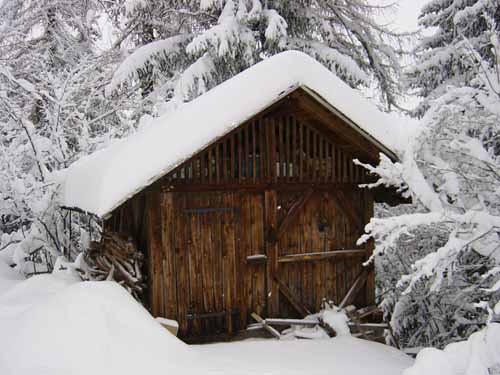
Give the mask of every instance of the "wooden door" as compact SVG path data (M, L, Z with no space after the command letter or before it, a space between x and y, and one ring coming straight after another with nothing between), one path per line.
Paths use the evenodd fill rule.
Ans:
M175 199L176 204L175 233L175 283L178 297L177 310L177 318L180 324L181 337L192 337L209 336L224 333L231 334L246 327L251 312L264 313L267 304L266 281L266 264L258 258L265 253L264 240L264 219L263 194L254 192L205 192L203 193L177 193Z
M277 274L283 290L280 294L279 311L280 316L299 317L306 311L315 312L320 309L323 299L339 304L362 270L362 262L366 259L367 253L363 248L356 245L356 241L362 233L363 223L363 194L357 192L341 193L334 191L306 191L300 192L280 192L277 199L278 209L279 236L277 240L278 254ZM365 296L361 293L359 298L355 301L358 305L365 305Z
M182 337L215 335L225 332L231 333L234 328L233 317L238 313L235 302L236 290L236 255L237 229L239 225L241 214L239 208L235 205L233 193L186 193L177 195L176 242L176 284L178 299L177 318L180 324L180 332Z

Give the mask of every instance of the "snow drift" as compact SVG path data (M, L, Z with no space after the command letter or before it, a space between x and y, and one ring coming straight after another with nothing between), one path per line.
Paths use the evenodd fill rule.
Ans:
M14 374L18 375L25 374L151 374L158 373L160 369L166 373L175 374L194 374L202 373L201 368L195 364L204 362L196 360L196 352L160 327L142 307L136 303L124 289L114 282L78 282L67 276L40 275L29 279L16 285L9 291L0 296L0 371L2 375ZM208 373L205 365L203 373Z
M410 368L404 371L402 375L485 375L500 374L500 323L491 323L482 330L474 333L465 341L458 342L447 345L443 350L432 348L426 348L419 352L415 364Z
M192 374L277 374L319 374L348 373L352 375L363 375L369 372L374 375L397 375L412 364L412 360L393 348L379 344L348 337L320 340L302 340L280 341L272 339L197 346L188 346L165 329L119 285L113 282L82 282L66 272L59 271L53 274L36 276L24 281L19 280L7 287L5 275L10 272L0 272L0 287L6 287L0 295L0 375L104 374L108 375L167 374L183 375Z

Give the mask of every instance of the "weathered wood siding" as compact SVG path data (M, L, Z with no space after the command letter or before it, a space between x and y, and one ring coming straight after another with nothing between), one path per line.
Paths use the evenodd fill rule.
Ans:
M210 186L214 189L236 184L244 186L261 185L265 183L363 183L367 177L365 169L352 163L354 153L337 145L327 133L291 115L281 115L276 117L262 116L247 122L175 169L163 179L168 189L192 189L198 186Z

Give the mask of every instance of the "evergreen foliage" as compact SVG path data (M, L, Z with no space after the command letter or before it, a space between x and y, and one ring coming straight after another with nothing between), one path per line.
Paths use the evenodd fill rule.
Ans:
M0 3L0 125L1 130L0 155L0 215L2 220L0 228L0 249L4 250L10 245L16 245L12 260L21 271L34 272L32 260L26 264L28 258L46 264L46 258L39 256L40 250L45 250L55 256L61 254L68 245L65 241L63 215L57 207L57 188L63 177L62 170L81 156L90 153L111 138L125 134L131 123L120 113L123 102L120 98L111 99L104 96L103 82L110 79L114 60L112 53L99 53L95 45L100 36L99 20L102 9L96 1L34 1L14 0ZM46 265L38 265L38 270L43 270ZM77 225L73 233L81 233Z
M132 46L136 49L120 66L109 90L114 92L125 84L141 86L143 95L150 94L151 100L168 101L173 105L188 101L264 58L284 50L295 49L303 51L320 61L353 87L376 85L382 102L389 107L398 102L400 68L398 59L402 52L397 45L401 37L375 21L373 16L385 8L370 5L364 0L302 0L298 1L282 0L232 0L154 1L126 1L124 18L129 26Z
M422 121L423 129L403 158L402 163L392 164L384 159L379 167L370 169L381 176L380 184L394 185L414 199L414 207L392 209L384 212L383 218L373 219L367 229L377 242L378 264L383 271L379 284L384 291L383 305L402 346L409 347L432 346L441 348L452 342L466 339L474 332L499 318L500 308L500 218L498 189L500 168L497 136L500 131L500 43L497 20L489 14L489 8L485 6L482 12L469 22L475 23L480 16L484 24L483 31L474 38L464 38L461 44L447 47L455 60L468 63L467 77L458 74L438 88L428 80L426 71L419 77L427 95L424 105L428 106ZM433 9L439 14L440 6L454 2L431 1L423 11L425 15ZM443 51L438 45L428 53L437 56ZM447 67L437 64L435 68L447 74ZM487 52L478 40L486 41L489 48ZM454 20L464 20L455 14ZM443 30L437 29L436 35L440 35Z
M500 6L497 0L431 0L423 7L419 19L419 25L427 30L433 30L430 36L421 37L415 50L416 64L408 70L409 87L416 94L422 97L423 101L416 110L416 115L421 116L429 107L431 101L444 94L449 86L470 86L478 75L477 64L479 60L469 54L464 54L464 49L475 52L482 64L486 64L490 69L494 66L496 57L492 49L492 43L487 35L493 21L495 25L494 30L500 33Z

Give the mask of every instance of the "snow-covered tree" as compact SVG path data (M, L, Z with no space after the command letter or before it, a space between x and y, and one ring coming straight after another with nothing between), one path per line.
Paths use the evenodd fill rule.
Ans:
M90 152L111 137L123 135L128 123L118 111L121 101L119 97L113 101L104 96L104 85L111 77L113 56L108 53L98 53L95 44L100 36L100 30L97 22L103 10L97 1L41 1L13 0L0 3L0 122L1 133L0 150L0 215L2 219L0 230L3 234L0 240L0 249L7 250L8 244L15 254L11 260L21 268L24 258L37 253L40 249L47 250L52 254L61 254L66 246L62 214L56 206L57 187L61 180L61 171L80 156Z
M129 0L124 3L124 16L117 18L123 23L124 47L132 47L136 49L124 59L108 88L110 92L118 92L125 87L139 87L153 103L161 105L166 101L173 105L188 101L268 56L284 50L295 49L303 51L320 61L353 87L363 87L378 86L382 101L388 106L396 104L399 90L399 55L401 51L397 46L400 36L391 32L374 20L374 14L385 8L370 5L364 0L265 0L185 0L141 1Z
M469 86L477 76L476 59L464 58L463 47L471 47L485 65L492 69L496 58L492 50L492 45L487 32L491 24L489 19L494 20L496 33L500 32L500 3L496 0L431 0L423 7L419 19L419 25L427 30L432 30L429 36L421 37L415 51L416 64L408 71L409 85L413 92L424 99L416 110L416 114L420 116L428 109L431 101L444 94L449 86Z
M378 183L396 186L405 194L412 195L419 210L394 216L373 219L366 228L368 233L362 240L373 237L377 242L376 254L381 256L382 267L389 271L394 279L399 279L396 289L388 292L384 304L392 315L391 323L403 346L431 345L441 347L450 342L466 338L474 331L496 319L500 313L500 199L498 187L500 182L500 160L495 140L500 131L500 40L495 19L486 15L484 19L488 24L483 36L491 45L491 54L495 60L491 63L466 39L458 52L463 60L467 59L475 70L475 78L467 85L449 86L446 92L432 102L422 121L424 128L419 137L415 139L401 163L394 164L384 157L378 168L366 167L381 177ZM388 280L383 285L388 290Z

